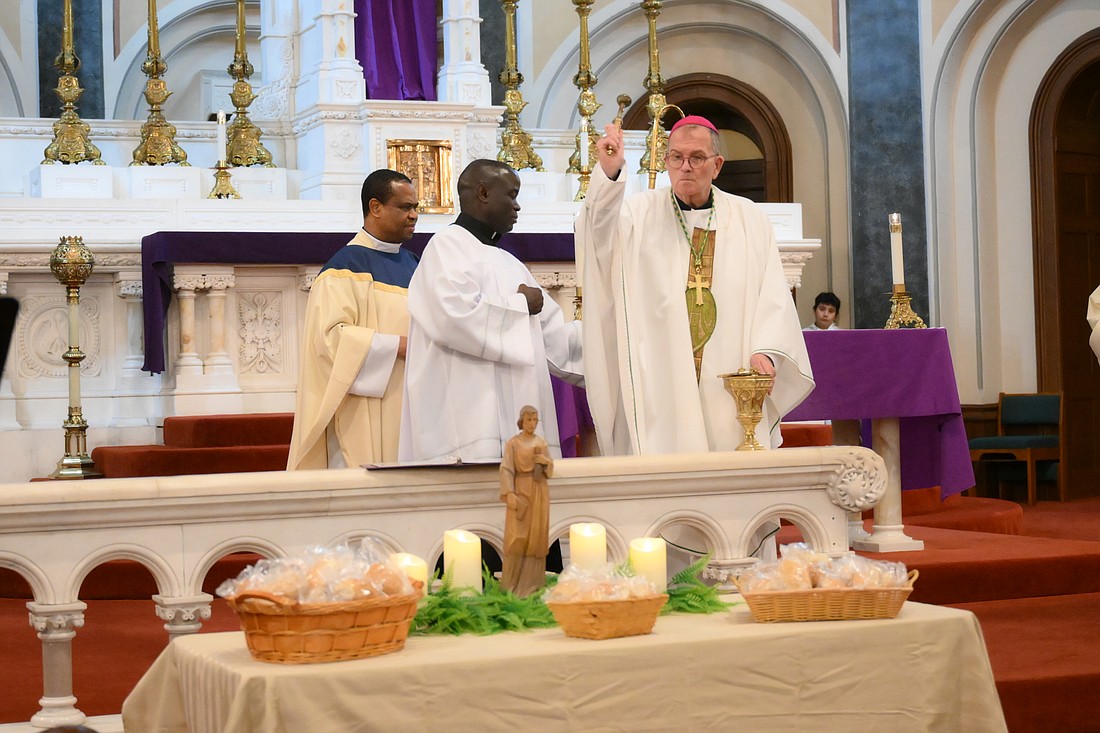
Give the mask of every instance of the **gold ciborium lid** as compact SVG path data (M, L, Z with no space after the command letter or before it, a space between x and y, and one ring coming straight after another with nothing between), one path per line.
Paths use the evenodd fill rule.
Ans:
M756 439L755 431L763 416L764 401L771 389L775 378L751 368L717 376L723 380L724 388L733 396L737 409L737 418L744 431L744 438L737 451L753 451L767 449Z

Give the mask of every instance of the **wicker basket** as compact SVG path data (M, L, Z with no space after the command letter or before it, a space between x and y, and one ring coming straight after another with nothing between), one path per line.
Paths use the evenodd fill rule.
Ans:
M256 660L289 664L327 662L362 658L394 652L403 648L421 594L419 590L407 594L343 602L300 604L267 593L256 591L244 592L226 600L239 616L249 650Z
M547 604L556 620L567 636L591 639L604 639L652 633L658 614L669 598L667 593L646 598L585 602L548 602Z
M852 588L773 591L742 594L755 621L763 623L780 622L894 618L911 592L919 573L915 569L909 571L906 586L889 588L857 589Z

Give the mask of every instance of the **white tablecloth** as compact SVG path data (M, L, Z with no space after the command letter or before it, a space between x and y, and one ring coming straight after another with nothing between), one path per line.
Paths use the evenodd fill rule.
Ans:
M278 665L251 660L241 633L200 634L177 638L160 656L124 703L123 720L127 733L349 733L419 731L566 731L642 733L648 731L791 731L979 733L1006 729L980 627L971 612L907 602L896 620L756 624L742 605L727 613L702 616L676 614L659 618L652 635L599 641L567 638L557 629L489 636L411 637L402 652L360 660L313 665Z

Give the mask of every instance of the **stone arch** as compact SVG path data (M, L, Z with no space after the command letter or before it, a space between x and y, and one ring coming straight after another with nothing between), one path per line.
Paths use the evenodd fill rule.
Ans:
M200 592L207 574L219 560L227 555L237 552L254 552L268 558L278 558L287 555L283 549L270 541L259 537L248 536L232 538L219 543L208 550L194 566L191 577L189 577L186 594L196 594Z
M181 579L177 577L170 564L159 554L141 545L121 543L99 548L81 560L74 568L64 588L64 594L59 602L66 603L79 600L80 587L90 571L105 562L118 559L135 561L151 572L159 592L163 596L183 596Z
M940 212L928 225L932 320L951 331L956 376L963 401L993 403L1000 391L1028 392L1037 390L1036 313L1031 163L1027 155L1032 107L1047 72L1084 29L1100 27L1100 7L1088 0L1067 0L1056 5L1017 0L993 4L972 0L957 6L935 38L927 87L929 212Z
M736 541L737 557L751 557L755 549L754 543L759 531L767 525L783 519L788 520L800 530L804 541L816 550L836 555L848 551L846 546L839 552L829 546L829 534L826 528L814 514L796 505L784 503L778 503L770 506L754 515L746 524L741 535Z
M193 0L189 3L173 2L158 12L160 53L169 68L164 79L173 95L163 106L167 120L205 120L195 100L181 96L199 77L198 72L205 70L225 72L225 68L232 61L236 19L234 5L214 0ZM113 119L145 120L148 108L142 94L147 79L140 69L147 53L147 25L143 24L138 32L124 42L117 58L110 62L105 69L105 108L113 111ZM261 86L262 74L258 41L260 29L256 18L250 24L246 18L249 60L256 69L251 81L255 89ZM231 106L227 98L224 106Z
M401 543L390 534L378 530L368 529L360 529L345 532L334 538L327 546L333 546L339 544L357 547L363 539L371 538L379 541L389 553L405 551Z
M689 528L699 533L706 542L707 547L702 549L704 553L710 552L715 559L724 559L730 557L731 546L728 540L726 530L710 516L691 510L679 510L666 513L656 519L647 530L646 536L657 537L668 533L673 528L679 525Z
M54 604L58 603L56 590L46 572L34 561L22 555L10 552L0 551L0 566L11 570L17 573L25 580L31 588L33 598L36 602L44 604Z

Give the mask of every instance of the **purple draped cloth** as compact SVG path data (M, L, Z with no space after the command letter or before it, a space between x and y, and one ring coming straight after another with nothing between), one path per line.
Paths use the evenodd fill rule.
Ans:
M437 25L436 0L354 0L355 19L354 24L356 56L364 71L368 99L436 101L437 41Z
M926 329L812 331L804 333L816 385L807 399L783 419L787 421L898 418L901 446L901 483L903 489L940 486L943 497L961 492L976 485L973 472L946 330Z
M353 238L354 233L278 232L168 232L153 233L142 239L142 266L145 354L144 371L161 372L165 370L165 320L172 295L173 265L178 264L212 263L217 264L322 264ZM573 233L510 233L503 238L500 247L524 262L572 262L574 257ZM417 254L421 253L432 233L418 233L405 246Z

